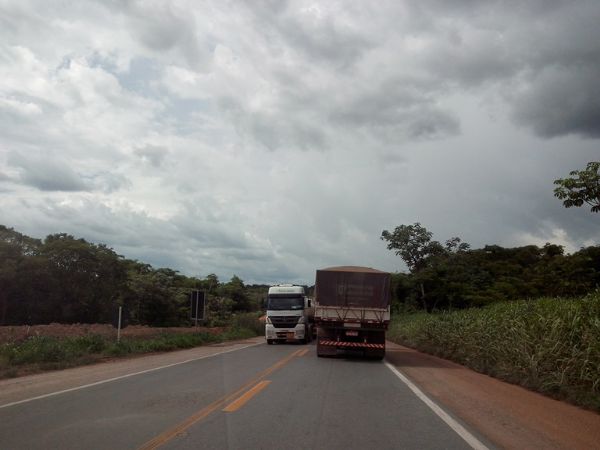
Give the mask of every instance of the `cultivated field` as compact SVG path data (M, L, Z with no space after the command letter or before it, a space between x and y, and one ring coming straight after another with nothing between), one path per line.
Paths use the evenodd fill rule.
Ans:
M390 328L389 339L416 349L455 361L483 373L586 407L600 411L600 292L581 298L545 298L541 299L499 302L488 307L433 314L420 313L396 316Z

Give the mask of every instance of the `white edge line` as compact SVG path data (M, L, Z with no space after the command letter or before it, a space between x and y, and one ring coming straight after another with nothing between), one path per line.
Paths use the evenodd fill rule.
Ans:
M62 394L95 386L134 376L151 372L191 362L239 350L261 344L261 342L247 345L200 357L174 363L137 372L131 373L92 383L54 392L49 393L26 399L0 405L0 409L1 409L37 400Z
M489 450L489 448L480 441L467 430L426 395L413 383L404 375L388 362L384 363L402 382L406 384L413 393L421 400L438 416L467 443L474 449L479 450Z

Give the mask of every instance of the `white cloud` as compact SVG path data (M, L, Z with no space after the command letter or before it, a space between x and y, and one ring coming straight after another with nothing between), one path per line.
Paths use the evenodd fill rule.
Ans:
M548 222L543 229L536 233L523 232L511 237L511 241L518 245L536 245L542 248L546 243L550 243L563 246L567 253L573 253L584 247L592 245L597 245L600 234L596 234L595 239L577 239L569 235L567 231Z
M594 83L600 73L599 8L595 1L575 3L521 2L437 2L253 2L249 4L179 1L164 2L78 2L74 4L19 2L0 6L0 213L5 224L37 237L61 230L112 246L125 256L199 275L215 272L226 279L235 273L247 281L294 281L311 283L316 267L356 263L395 271L403 266L379 238L381 230L419 221L442 241L456 234L475 247L493 243L510 246L551 241L573 247L599 242L596 217L584 211L565 210L552 195L552 181L597 158L598 102Z

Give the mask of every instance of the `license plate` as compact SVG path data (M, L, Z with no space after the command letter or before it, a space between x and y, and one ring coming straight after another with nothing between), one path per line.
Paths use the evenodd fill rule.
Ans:
M287 334L287 338L290 339L294 339L295 335L293 332L288 332Z
M346 331L346 335L349 336L358 336L358 331Z

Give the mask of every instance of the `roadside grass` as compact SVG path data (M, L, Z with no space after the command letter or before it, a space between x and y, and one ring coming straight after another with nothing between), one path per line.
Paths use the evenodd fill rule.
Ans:
M428 314L423 313L400 315L393 318L388 335L388 339L424 352L452 360L478 371L515 384L600 412L600 291L585 297L575 299L549 298L502 302L483 308Z
M229 328L218 334L206 332L178 333L162 333L156 336L123 338L117 343L115 338L92 334L78 337L72 337L32 336L22 342L5 343L0 345L0 378L14 377L22 374L61 369L98 362L103 359L155 352L164 352L233 340L244 339L256 336L263 332L260 323L255 315L241 315Z

